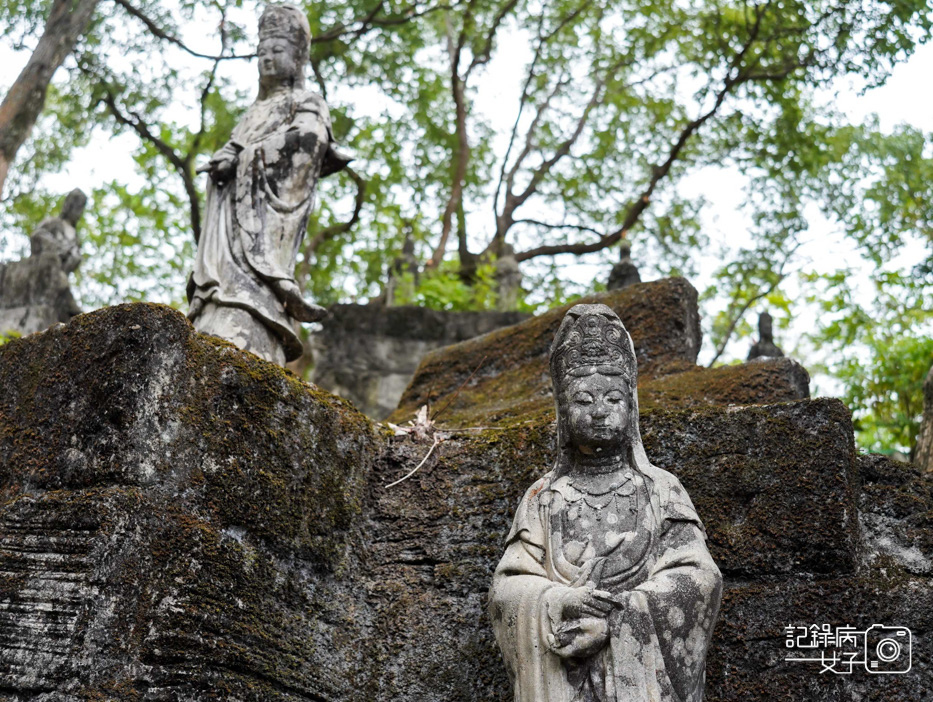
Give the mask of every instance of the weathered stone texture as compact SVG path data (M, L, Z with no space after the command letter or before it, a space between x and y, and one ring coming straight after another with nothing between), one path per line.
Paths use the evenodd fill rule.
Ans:
M66 322L74 316L76 310L67 275L62 269L58 255L52 251L7 263L0 263L0 336L10 331L24 336L39 331L59 322Z
M794 702L814 700L830 702L895 702L933 699L933 654L933 590L928 579L905 577L898 569L873 569L859 576L812 580L794 578L773 583L734 584L726 588L715 637L716 648L709 658L707 700L718 702L744 702L751 700ZM829 672L820 673L820 663L787 662L788 650L785 646L784 626L809 626L815 624L845 625L864 630L875 624L903 626L911 629L913 636L911 672L903 675L879 675L856 669L851 675L840 675Z
M857 481L855 475L853 438L849 412L838 400L815 401L728 409L713 407L689 411L655 411L643 415L642 428L646 450L653 463L679 476L708 528L710 551L725 576L752 577L797 573L853 573L858 561Z
M517 312L447 312L418 307L346 304L340 304L329 307L330 316L322 322L323 330L310 336L308 342L314 362L311 379L317 385L349 400L367 416L383 420L394 411L422 358L431 350L464 341L525 320L530 315Z
M644 381L639 386L640 409L697 407L706 405L747 404L768 404L809 398L809 375L804 367L790 358L761 358L753 362L709 368L698 367Z
M335 699L344 688L343 673L358 660L357 648L336 646L333 638L350 636L339 584L322 598L318 589L354 560L364 488L381 443L370 422L340 399L314 390L279 369L209 337L195 335L181 315L167 308L137 304L85 315L68 325L0 347L0 554L0 689L25 694L49 690L122 699ZM318 651L337 651L322 666Z
M546 388L528 413L514 403L498 426L469 424L501 399L477 391L494 373L467 387L474 404L452 406L441 442L412 478L386 489L425 458L432 444L391 436L340 400L220 341L195 334L181 315L159 306L133 304L79 317L62 327L0 346L0 699L5 702L93 700L379 700L508 702L512 694L484 613L486 592L522 489L550 468L554 436ZM712 551L727 576L726 593L708 664L707 702L931 700L933 487L924 475L881 458L855 456L848 413L836 400L799 400L788 403L737 406L722 402L642 411L642 426L650 459L681 477L707 526ZM916 669L904 676L837 676L785 661L784 626L823 623L864 627L874 623L912 628ZM542 329L527 323L445 350L451 376L432 366L443 396L454 390L492 348L495 371L504 377L529 349L544 355L551 340ZM652 299L650 283L616 293ZM671 366L690 366L682 351ZM653 348L677 348L674 340Z
M898 567L914 575L933 576L933 481L918 468L878 455L858 456L858 464L862 487L859 503L859 516L867 553L871 559L893 560Z

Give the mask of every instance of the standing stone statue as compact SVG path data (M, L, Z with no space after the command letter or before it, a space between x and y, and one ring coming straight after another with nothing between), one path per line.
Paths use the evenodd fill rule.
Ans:
M420 269L419 262L415 253L415 243L413 238L409 233L404 240L401 254L393 260L390 269L385 291L385 306L397 306L399 300L411 305L419 282Z
M344 169L350 160L335 148L328 107L320 95L304 89L304 66L307 61L310 39L309 23L301 10L290 4L268 5L259 22L259 96L234 129L230 139L202 170L209 172L205 220L194 269L188 283L189 317L197 330L223 337L242 348L281 365L300 356L303 350L294 323L316 321L324 318L326 310L303 299L294 277L296 258L314 200L318 179Z
M774 344L773 337L773 317L766 311L759 315L759 320L758 324L759 332L759 341L754 344L750 350L747 360L751 361L756 358L765 357L783 357L784 353L779 347Z
M60 216L44 219L30 236L31 256L22 260L0 265L0 334L11 331L24 335L39 331L59 322L66 322L81 312L71 292L68 275L82 263L77 235L77 224L85 209L87 198L83 191L75 189L66 196Z
M522 283L523 277L512 245L506 243L502 245L501 252L495 263L496 299L496 309L501 312L515 311L518 307L519 297L522 291Z
M638 269L631 259L631 246L628 241L622 240L620 244L620 261L614 265L610 273L607 285L607 290L615 290L622 289L631 285L641 282L640 274Z
M490 618L513 684L515 702L698 702L703 699L706 655L719 609L722 586L721 574L706 548L704 527L684 488L673 475L650 464L639 434L635 355L631 341L619 318L608 306L576 304L564 317L551 349L550 366L557 407L557 457L552 470L528 489L518 508L490 592Z

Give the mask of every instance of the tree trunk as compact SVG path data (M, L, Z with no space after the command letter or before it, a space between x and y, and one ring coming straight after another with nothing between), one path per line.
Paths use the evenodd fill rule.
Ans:
M7 174L18 150L25 141L43 108L48 86L55 71L72 51L79 37L86 31L99 0L54 0L49 18L44 31L32 55L0 105L0 196L2 196Z
M925 472L933 473L933 366L926 377L923 388L924 400L924 407L921 425L913 457L913 461Z

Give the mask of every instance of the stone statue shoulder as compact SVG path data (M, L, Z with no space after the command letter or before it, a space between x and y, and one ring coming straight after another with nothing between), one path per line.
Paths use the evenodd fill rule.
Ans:
M298 112L311 112L319 115L326 121L329 130L331 122L329 109L322 95L314 91L300 89L294 91L293 98L297 105Z
M538 523L538 508L541 503L540 500L547 495L553 476L553 470L536 481L524 494L516 512L512 527L505 543L510 543L522 536L523 532L531 532L530 537L537 543L543 543L543 534Z
M321 177L325 177L343 170L353 160L352 156L338 145L334 139L329 109L322 95L316 92L307 90L297 90L294 97L296 101L298 112L304 112L318 115L325 124L329 141L321 168Z
M638 465L641 472L654 483L654 489L659 499L662 520L686 521L694 523L705 533L701 520L687 492L677 477L671 473L654 465L650 463Z

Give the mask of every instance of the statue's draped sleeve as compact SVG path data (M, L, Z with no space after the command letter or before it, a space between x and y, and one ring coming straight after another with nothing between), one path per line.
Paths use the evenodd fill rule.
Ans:
M490 613L495 634L514 684L516 702L693 702L703 699L705 659L719 607L722 577L707 551L702 524L685 490L673 476L652 466L648 474L657 515L657 545L637 583L615 593L621 604L609 615L609 643L599 653L575 665L571 675L561 659L548 650L549 621L545 593L552 588L569 586L556 581L547 566L547 520L542 517L542 496L549 482L546 477L527 492L517 511L505 553L496 570L490 594Z
M242 149L239 155L234 197L236 226L244 238L244 252L251 267L267 280L293 280L295 263L300 243L304 235L325 156L330 145L332 131L329 111L322 97L316 93L304 92L287 101L274 103L276 109L253 118L249 113L234 131L233 140Z
M544 594L558 585L547 577L544 546L546 536L540 513L539 494L550 483L547 478L540 480L527 491L517 510L504 554L496 570L490 596L490 613L496 638L503 655L514 689L516 702L569 702L567 681L559 659L548 650L547 639L550 629Z

